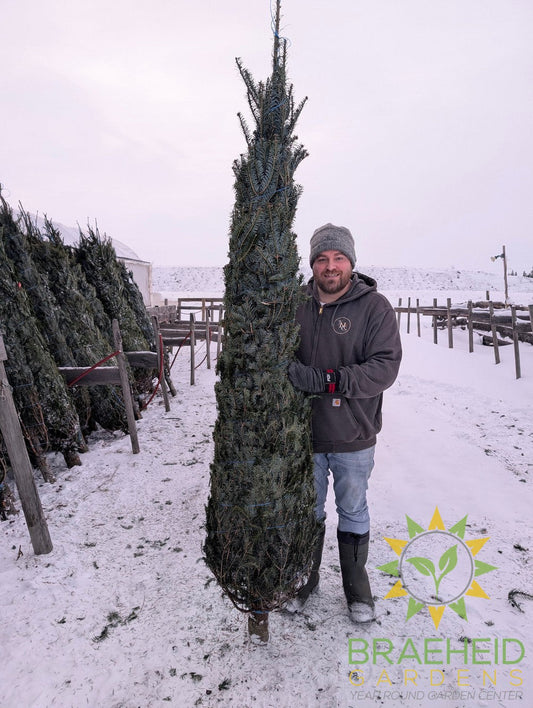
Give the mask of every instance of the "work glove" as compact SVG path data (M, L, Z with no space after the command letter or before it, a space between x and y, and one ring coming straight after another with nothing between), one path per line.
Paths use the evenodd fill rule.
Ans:
M289 379L294 387L299 390L304 392L317 394L324 393L335 393L338 389L340 377L339 371L334 369L323 370L315 367L305 365L298 361L293 361L288 368L288 373Z

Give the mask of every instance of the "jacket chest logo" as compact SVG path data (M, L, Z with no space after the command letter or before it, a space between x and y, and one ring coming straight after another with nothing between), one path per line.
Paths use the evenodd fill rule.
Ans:
M345 334L349 332L351 328L351 321L346 317L339 317L333 321L333 327L334 331L338 334Z

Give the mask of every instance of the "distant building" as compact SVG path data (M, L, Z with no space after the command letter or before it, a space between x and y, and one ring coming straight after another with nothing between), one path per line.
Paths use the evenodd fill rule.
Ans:
M128 271L131 271L133 278L139 289L143 297L144 304L149 308L152 304L151 300L152 280L152 263L141 260L138 256L132 249L116 239L111 239L113 245L117 254L117 260L123 262Z

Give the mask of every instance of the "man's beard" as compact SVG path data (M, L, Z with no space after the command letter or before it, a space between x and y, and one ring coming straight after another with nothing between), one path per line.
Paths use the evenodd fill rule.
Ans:
M340 277L331 278L323 274L317 277L316 280L318 286L324 293L331 294L335 294L343 290L349 282L351 278L351 273L344 274L340 272Z

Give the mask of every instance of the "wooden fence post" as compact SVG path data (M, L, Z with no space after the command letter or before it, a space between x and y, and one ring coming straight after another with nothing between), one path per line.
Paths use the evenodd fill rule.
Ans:
M448 340L448 344L449 348L453 348L453 329L452 325L451 306L451 298L447 298L447 318Z
M217 326L217 360L220 355L221 348L222 344L222 335L223 319L222 315L223 311L223 306L219 304L219 310Z
M126 363L126 358L123 349L122 339L118 322L115 318L112 322L115 348L118 352L116 356L118 365L127 419L133 454L137 454L140 451L136 426L135 421L133 405L127 368Z
M20 426L18 415L7 378L3 362L8 359L2 337L0 333L0 429L4 440L14 476L20 500L34 551L36 555L49 553L53 548L46 521L33 475L33 471L29 458Z
M410 325L411 305L411 297L408 297L407 312L407 334L411 333L410 332Z
M489 320L491 328L494 349L495 361L496 365L500 363L499 349L496 325L494 319L494 309L492 301L489 304Z
M397 322L398 330L400 330L401 314L400 310L399 312L398 310L397 317ZM398 303L398 308L401 308L402 302L402 298L399 298Z
M211 355L210 348L211 340L210 317L210 310L206 309L205 321L206 329L206 347L207 369L210 370L211 368Z
M164 348L161 340L159 324L157 317L153 315L152 320L152 324L155 336L158 365L158 372L161 377L160 383L166 412L170 412L170 406L164 368Z
M432 319L433 319L433 326L434 344L438 344L438 334L437 321L437 317L435 314ZM433 298L433 307L437 309L437 298Z
M418 297L416 300L416 305L417 325L417 333L418 337L421 337L421 327L420 306L420 302Z
M190 385L195 385L195 348L196 344L195 327L195 320L194 315L192 312L190 315L190 348L191 358L190 360L191 364L190 381Z
M513 342L514 346L515 364L516 379L521 378L521 370L520 357L519 342L517 326L516 307L513 305L511 308L512 320Z
M469 348L469 353L472 353L474 351L473 336L473 309L472 302L470 299L468 302L468 326Z

